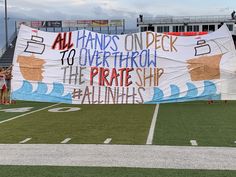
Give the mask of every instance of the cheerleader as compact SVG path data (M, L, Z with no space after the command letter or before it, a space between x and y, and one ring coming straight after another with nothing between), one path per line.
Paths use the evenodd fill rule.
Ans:
M0 104L4 104L6 100L5 99L7 91L7 89L5 77L5 72L3 68L0 68Z
M8 89L7 86L6 80L6 76L9 72L10 70L11 72L12 66L11 66L5 70L4 69L0 67L0 104L6 104L7 102L7 94L8 96L7 89Z

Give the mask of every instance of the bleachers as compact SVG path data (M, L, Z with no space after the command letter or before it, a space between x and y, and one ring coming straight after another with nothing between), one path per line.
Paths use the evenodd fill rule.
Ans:
M14 55L14 51L16 42L16 36L15 38L12 42L11 44L13 45L9 46L2 56L0 58L0 67L4 67L4 68L8 67L12 64Z

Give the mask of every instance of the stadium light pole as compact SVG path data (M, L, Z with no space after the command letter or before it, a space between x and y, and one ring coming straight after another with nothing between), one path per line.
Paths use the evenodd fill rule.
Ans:
M6 44L6 50L8 47L8 22L7 9L7 0L5 0L5 30Z

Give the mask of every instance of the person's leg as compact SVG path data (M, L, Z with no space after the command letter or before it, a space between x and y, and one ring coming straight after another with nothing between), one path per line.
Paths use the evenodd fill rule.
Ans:
M0 91L0 104L2 104L3 92L1 88Z
M213 100L208 100L208 104L213 104L214 103Z
M6 79L7 92L6 95L7 102L10 103L10 89L11 83L10 79Z
M3 104L6 104L7 102L7 90L6 88L3 92Z
M7 99L6 96L7 98L7 88L5 84L2 89L2 104L5 104Z
M6 97L7 101L7 103L11 104L10 103L10 91L11 90L7 89Z

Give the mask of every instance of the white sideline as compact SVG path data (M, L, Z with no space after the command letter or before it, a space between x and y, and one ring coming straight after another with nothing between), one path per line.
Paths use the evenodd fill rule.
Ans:
M158 112L159 108L159 104L156 104L155 110L153 116L151 124L149 131L149 132L146 143L147 145L151 145L153 141L153 139L155 128L156 123L157 119Z
M196 140L190 140L191 145L194 146L198 146L198 144Z
M112 140L112 138L107 138L104 142L104 144L109 144Z
M65 144L69 142L71 139L72 138L67 138L61 142L61 144Z
M19 142L19 144L23 144L31 140L33 138L26 138L26 139Z
M60 104L62 103L58 103L56 104L50 105L50 106L39 109L34 111L30 112L20 115L16 116L6 120L0 121L0 124L13 120L27 115L32 114L36 112L38 112L49 108Z
M146 168L160 168L183 169L195 169L218 170L236 170L236 148L224 147L214 147L170 146L144 145L113 145L105 144L107 145L77 144L0 144L0 165L9 165L52 166L74 166L121 167Z

